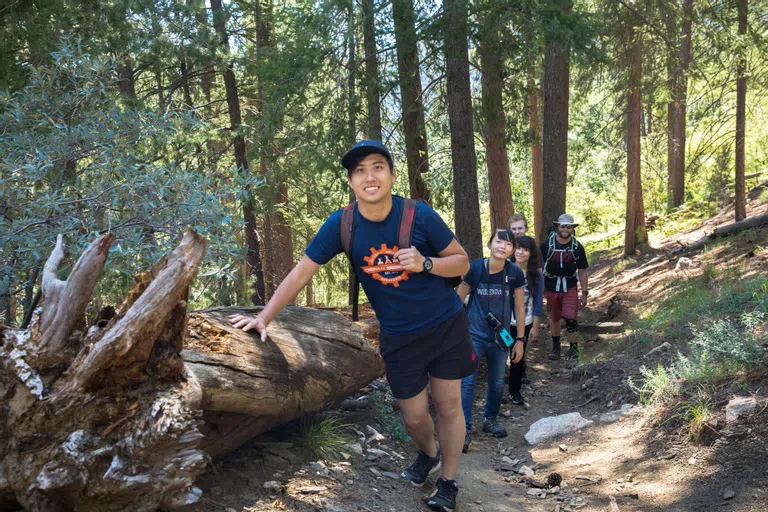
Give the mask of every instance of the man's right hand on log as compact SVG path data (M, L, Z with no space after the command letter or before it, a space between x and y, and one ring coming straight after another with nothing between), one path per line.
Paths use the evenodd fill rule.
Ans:
M233 326L246 332L254 328L260 336L261 341L266 343L266 324L263 318L259 315L252 317L237 314L235 315L231 315L227 318Z

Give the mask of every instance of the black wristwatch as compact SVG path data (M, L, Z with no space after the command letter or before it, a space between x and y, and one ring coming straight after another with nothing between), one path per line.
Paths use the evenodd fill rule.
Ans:
M589 290L583 290L581 291L582 295L588 296L589 294Z
M517 336L516 341L525 341L526 338L524 337L518 337Z
M433 267L433 263L430 257L425 257L425 259L423 263L423 272L428 273L430 273Z

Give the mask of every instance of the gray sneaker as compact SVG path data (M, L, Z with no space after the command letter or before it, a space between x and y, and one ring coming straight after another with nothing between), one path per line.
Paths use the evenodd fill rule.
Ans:
M493 437L500 438L506 437L508 435L506 429L502 426L496 422L496 419L484 418L482 430L485 432L490 433Z

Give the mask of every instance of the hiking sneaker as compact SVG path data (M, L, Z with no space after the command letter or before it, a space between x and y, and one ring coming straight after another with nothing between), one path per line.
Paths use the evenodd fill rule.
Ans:
M571 343L567 356L566 368L571 369L576 367L579 363L579 351L577 343Z
M553 347L552 351L547 355L547 359L550 360L556 360L560 359L561 351L559 346L557 347Z
M494 419L484 418L482 430L485 432L489 433L494 437L498 438L502 438L507 436L507 432L505 428L496 422L495 417Z
M453 512L456 507L456 498L458 491L458 486L455 480L448 480L441 476L437 481L436 488L428 495L422 499L432 509L445 512Z
M471 429L467 429L465 435L462 453L468 453L470 442L471 444L471 439L472 435L471 433Z
M421 487L427 479L429 475L440 469L440 451L439 448L435 457L431 457L422 451L419 451L415 460L408 468L401 473L401 477L411 482L414 486Z
M524 399L520 392L516 392L511 394L511 400L513 404L518 405L524 405L525 403Z

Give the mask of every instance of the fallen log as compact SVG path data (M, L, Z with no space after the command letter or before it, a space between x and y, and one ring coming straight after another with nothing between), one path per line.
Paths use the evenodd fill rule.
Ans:
M224 455L261 432L343 398L384 373L383 363L375 348L364 339L361 328L336 313L302 308L286 308L270 326L266 344L253 335L231 327L225 318L232 313L256 314L256 308L216 308L187 315L187 293L201 263L207 242L191 229L177 247L140 276L121 306L105 308L89 326L85 320L85 310L114 239L113 235L100 236L81 256L66 281L57 280L56 271L65 254L61 237L45 267L42 286L43 301L26 329L3 329L0 350L0 510L22 507L31 511L141 511L168 510L196 502L202 494L193 484L209 458Z
M374 347L364 339L361 328L337 313L310 308L288 307L279 314L269 326L267 341L263 344L255 334L232 328L226 317L232 314L256 315L261 308L226 307L191 313L188 318L188 330L182 357L203 388L202 409L206 412L207 434L203 447L213 459L228 453L250 439L271 428L345 398L384 373L383 361Z
M702 236L696 241L689 245L680 244L682 247L675 252L686 251L693 252L701 249L709 242L719 237L725 237L748 229L757 228L762 226L768 224L768 213L756 215L715 229L711 234Z

